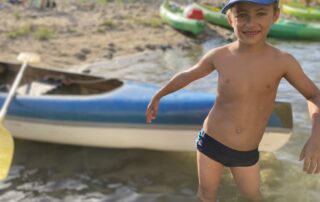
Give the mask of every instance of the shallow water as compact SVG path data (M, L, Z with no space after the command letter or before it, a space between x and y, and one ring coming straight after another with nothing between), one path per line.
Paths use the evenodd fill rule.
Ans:
M13 165L10 175L6 181L0 183L0 201L82 201L157 202L167 201L174 202L182 202L195 201L195 196L197 184L195 153L191 152L164 152L144 150L126 150L93 148L42 143L20 140L15 140L16 147ZM274 153L262 153L261 160L262 189L267 198L266 201L275 202L289 201L296 202L315 202L320 200L320 177L316 175L307 175L302 172L302 164L297 160L300 151L310 132L310 124L304 99L300 94L285 81L281 81L277 99L291 102L294 110L294 133L290 141L285 147ZM91 69L91 74L103 74L108 77L115 77L145 81L159 85L163 84L177 72L192 65L207 51L212 48L227 43L221 39L214 39L202 45L191 50L176 50L141 54L130 58L120 59L93 65ZM319 69L320 42L296 42L271 40L274 45L291 53L299 60L308 76L320 87L320 73ZM242 201L229 173L227 170L223 178L219 194L219 201L223 202ZM211 75L192 84L188 88L194 90L215 93L216 81L216 74Z

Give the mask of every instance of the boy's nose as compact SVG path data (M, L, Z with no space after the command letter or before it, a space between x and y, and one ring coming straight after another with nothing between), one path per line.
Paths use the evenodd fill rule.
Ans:
M248 27L252 27L256 25L256 18L252 16L248 16L247 19L247 23L246 23Z

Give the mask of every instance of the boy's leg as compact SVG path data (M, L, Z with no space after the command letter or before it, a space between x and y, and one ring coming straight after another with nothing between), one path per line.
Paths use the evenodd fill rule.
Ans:
M230 168L233 176L238 187L241 193L248 199L254 201L262 201L262 195L260 191L260 169L258 161L255 165L247 167L232 167Z
M224 166L201 153L201 152L197 151L197 156L198 174L199 184L198 195L199 199L203 202L213 202L216 200L216 196L220 182L221 175L222 175L224 170Z

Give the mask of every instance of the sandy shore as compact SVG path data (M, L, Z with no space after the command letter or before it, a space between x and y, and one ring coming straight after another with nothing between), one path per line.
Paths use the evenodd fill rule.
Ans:
M139 0L124 2L126 1L116 1L108 3L97 3L94 1L81 1L72 0L68 1L57 1L57 8L47 8L42 10L34 8L28 4L24 5L13 5L6 3L1 3L0 8L0 46L1 50L0 57L0 61L16 61L16 57L19 52L28 51L38 52L42 56L42 61L39 65L45 67L59 67L64 68L71 66L96 62L108 59L112 60L114 57L126 55L149 50L156 50L160 49L164 51L173 48L189 48L213 37L219 37L215 30L208 26L202 34L196 37L179 32L164 24L159 16L159 7L162 1L147 1Z

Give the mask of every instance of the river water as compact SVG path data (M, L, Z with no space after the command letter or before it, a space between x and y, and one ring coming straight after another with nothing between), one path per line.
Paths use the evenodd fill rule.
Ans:
M133 150L94 148L42 143L15 139L16 148L13 164L8 179L0 183L0 201L67 201L74 202L78 201L135 202L185 202L194 201L197 188L195 152L165 152L145 150ZM279 88L277 100L292 102L294 114L294 133L288 144L274 153L262 153L261 162L262 190L268 202L315 202L320 200L320 175L307 175L302 172L302 163L298 161L299 154L310 133L311 127L304 98L292 87L286 81L282 81ZM130 57L116 59L95 64L90 68L92 74L102 74L108 77L114 77L144 81L158 85L162 85L176 73L192 65L206 52L210 49L228 43L222 39L216 38L200 46L187 50L173 50L162 52L143 53ZM282 41L271 39L272 44L292 54L300 61L306 74L320 87L320 73L319 69L320 49L320 42L304 42ZM220 202L244 201L237 190L227 169L223 177L218 197ZM215 93L217 74L213 74L194 83L186 88L193 90Z

